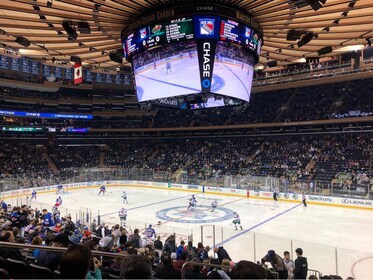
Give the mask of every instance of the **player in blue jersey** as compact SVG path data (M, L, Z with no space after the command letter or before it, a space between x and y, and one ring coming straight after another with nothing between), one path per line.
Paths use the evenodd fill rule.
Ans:
M147 229L146 229L144 234L145 234L146 237L152 240L155 240L156 236L156 233L154 229L153 229L151 224L150 224Z
M56 194L59 194L62 193L60 192L65 193L64 188L62 184L58 184L60 185L57 185L56 190Z
M42 212L43 213L42 218L43 222L42 220L42 225L46 227L53 227L55 225L53 220L53 216L52 213L48 212L47 209L43 209Z
M103 184L100 188L100 190L98 194L99 196L102 192L103 196L104 194L105 196L106 188Z
M33 189L31 196L31 200L33 199L37 200L36 199L37 192L34 190Z

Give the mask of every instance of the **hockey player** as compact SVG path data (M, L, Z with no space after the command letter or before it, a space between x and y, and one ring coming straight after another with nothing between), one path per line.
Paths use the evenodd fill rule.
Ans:
M127 195L127 194L124 190L121 197L123 200L123 205L124 203L128 204Z
M58 186L57 184L56 194L60 194L62 190L63 193L65 193L63 185L59 184Z
M105 195L106 189L106 188L103 184L100 188L100 190L98 194L99 196L102 192L104 196Z
M123 207L118 211L120 220L121 226L125 226L127 215L127 210Z
M196 206L197 202L196 199L194 195L192 195L192 196L189 200L189 202L188 211L191 207L192 209Z
M62 199L60 195L56 200L55 205L53 206L58 207L61 205L62 205Z
M33 189L31 196L31 200L33 199L37 200L36 199L37 192L34 190Z
M172 72L171 67L171 63L168 61L166 64L166 73L167 75L170 71L170 74Z
M153 229L151 224L150 224L147 229L146 228L144 235L145 233L146 238L148 238L152 240L155 240L156 236L156 233L154 229Z
M214 212L218 205L218 203L216 199L211 203L211 212Z
M304 191L302 194L302 202L305 207L307 207L306 198Z
M234 218L233 223L235 227L235 230L238 230L237 225L239 225L241 230L243 230L243 228L242 228L239 214L236 212L234 212Z

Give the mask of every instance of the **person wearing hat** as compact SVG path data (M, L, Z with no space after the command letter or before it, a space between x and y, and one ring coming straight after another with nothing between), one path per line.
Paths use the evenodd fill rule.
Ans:
M273 270L279 274L279 279L287 279L288 277L288 273L287 269L286 269L282 258L280 257L282 256L277 255L274 250L269 250L267 254L261 260L262 265L263 265L267 262L270 262L273 269Z
M153 229L151 224L150 223L147 229L146 228L144 235L145 233L146 238L148 238L152 240L155 240L156 236L156 233L154 229Z

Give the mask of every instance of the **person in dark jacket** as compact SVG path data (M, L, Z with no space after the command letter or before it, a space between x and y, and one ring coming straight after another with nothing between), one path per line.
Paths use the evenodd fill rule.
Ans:
M307 277L308 269L308 265L307 258L303 257L303 251L301 248L297 248L295 251L297 255L297 259L295 260L294 279L306 279Z
M181 271L178 270L174 268L172 262L170 254L166 253L164 253L163 255L162 253L161 260L162 266L156 269L155 268L155 273L154 277L157 279L181 279Z
M170 235L166 240L164 245L162 253L166 253L171 254L172 252L176 252L175 237L174 235Z
M42 250L38 258L37 259L37 264L43 266L45 266L49 268L53 271L57 269L60 263L61 257L63 253L62 252L46 251ZM54 247L68 247L69 241L68 235L64 234L60 234L55 237L55 238L52 245Z
M221 264L222 260L225 259L229 259L231 262L232 260L229 255L227 251L222 247L224 246L219 246L221 247L216 247L212 250L218 255L219 264Z
M1 246L0 249L0 257L4 258L4 260L8 258L14 259L17 260L24 260L23 256L21 254L20 250L17 248L13 248ZM14 241L14 235L12 231L3 231L0 236L0 241L5 242L13 243Z
M154 245L155 249L160 250L164 249L163 248L163 242L161 241L161 237L162 236L158 235L156 240L154 241Z

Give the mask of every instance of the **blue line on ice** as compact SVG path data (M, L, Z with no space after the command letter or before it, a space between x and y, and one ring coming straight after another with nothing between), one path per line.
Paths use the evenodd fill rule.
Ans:
M303 203L299 204L298 204L286 210L259 223L245 230L241 231L238 233L230 237L215 245L217 247L222 246L223 244L228 242L258 227L278 217L283 215L292 210L304 204L301 204Z

